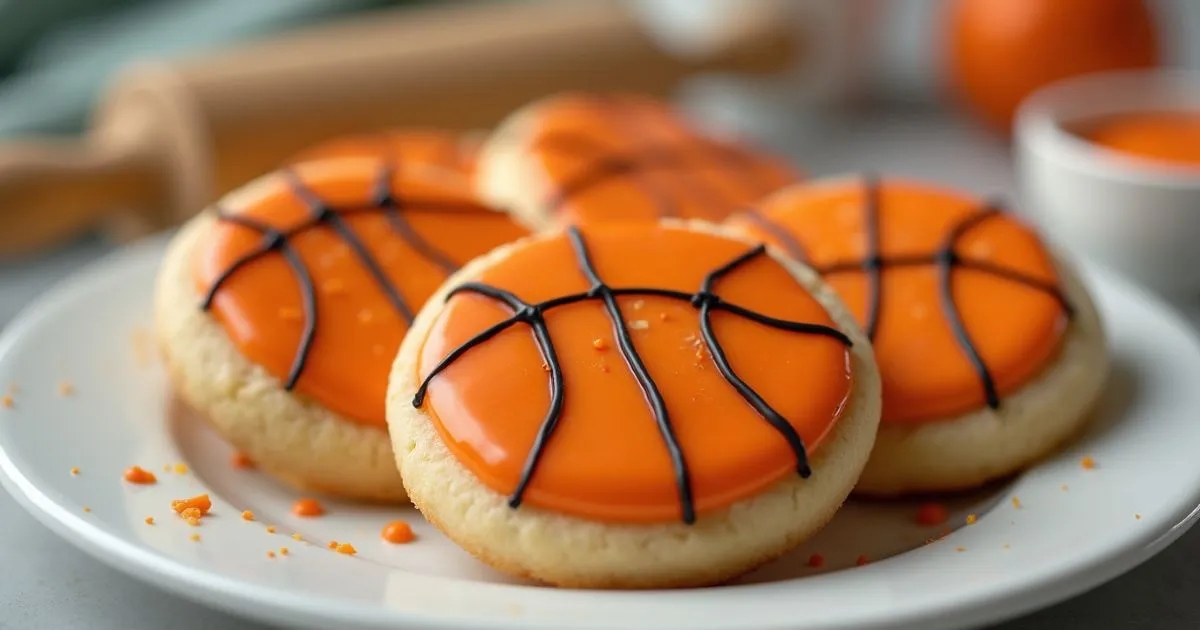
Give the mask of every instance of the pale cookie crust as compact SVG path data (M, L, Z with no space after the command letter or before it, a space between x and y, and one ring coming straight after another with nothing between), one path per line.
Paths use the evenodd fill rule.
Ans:
M517 221L534 231L553 229L557 224L554 209L548 202L553 190L553 183L529 156L524 147L528 146L542 105L553 102L554 96L542 101L536 101L526 105L509 116L491 135L479 151L474 182L475 193L486 203L508 210Z
M792 475L762 493L701 517L691 527L678 522L649 525L611 524L555 513L527 505L515 510L507 506L507 498L484 485L449 452L426 412L411 405L419 383L416 366L423 342L444 305L448 291L506 258L528 241L556 236L552 232L504 246L474 261L450 278L423 308L402 345L389 382L387 413L396 455L410 497L426 518L455 542L486 563L506 573L568 587L609 588L657 588L711 585L731 579L787 552L820 530L834 515L851 490L871 450L880 417L881 385L869 343L841 302L810 269L769 251L830 313L836 325L852 339L851 357L855 377L851 398L839 422L811 459L813 474L806 480ZM692 221L688 227L729 235L713 225Z
M881 424L872 456L860 479L854 494L878 496L969 489L1016 472L1044 457L1083 428L1107 378L1110 360L1100 317L1078 274L1060 258L1056 258L1058 271L1067 300L1075 310L1058 357L1037 378L1010 395L1002 397L998 410L986 408L951 419L910 424Z
M217 322L199 308L203 297L196 289L191 270L192 251L209 236L217 221L209 210L189 221L171 241L157 279L155 302L155 325L157 338L176 395L212 425L231 445L247 454L263 470L297 488L362 500L400 502L406 498L385 429L358 424L295 392L287 392L279 380L241 355ZM233 194L240 199L256 195L258 181ZM227 202L230 208L244 206L236 198Z

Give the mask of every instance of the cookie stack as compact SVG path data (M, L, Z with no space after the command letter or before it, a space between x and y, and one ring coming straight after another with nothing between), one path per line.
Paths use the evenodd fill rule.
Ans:
M851 493L888 496L965 489L1017 472L1067 440L1083 424L1108 370L1104 335L1089 295L1070 265L999 204L921 182L865 174L808 182L782 158L695 127L667 106L642 97L574 94L546 98L515 113L489 135L410 130L335 140L232 193L183 227L167 253L157 287L156 327L177 395L270 474L299 488L362 500L412 503L443 533L484 562L511 574L571 587L646 588L716 584L795 548L825 526Z

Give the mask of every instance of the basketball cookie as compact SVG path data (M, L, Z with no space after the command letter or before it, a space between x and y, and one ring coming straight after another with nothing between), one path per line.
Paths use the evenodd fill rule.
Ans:
M571 94L552 97L524 107L502 124L481 149L476 185L482 198L511 210L530 227L541 229L566 224L588 225L599 222L654 222L663 217L691 218L719 221L801 176L783 160L762 151L701 133L663 103L644 97Z
M474 174L478 150L485 136L483 132L461 133L430 129L395 129L375 133L341 136L313 146L287 160L286 165L330 158L372 158L390 161L397 168L433 168L471 178Z
M398 500L404 497L386 432L384 402L389 368L414 313L460 264L525 234L508 216L473 202L467 188L393 169L385 162L366 160L310 162L263 177L234 192L184 226L169 247L156 287L156 330L177 395L264 470L300 488L360 499Z
M970 488L1020 470L1069 438L1085 421L1107 374L1108 356L1100 320L1082 282L1066 262L1052 254L1035 233L995 204L919 182L854 176L794 187L771 196L756 210L729 220L729 226L774 244L815 268L846 302L871 339L883 380L883 418L874 451L855 492L878 495Z
M482 256L451 277L420 313L393 366L388 393L388 421L399 466L411 500L431 522L461 546L498 570L562 586L609 588L651 588L719 583L780 555L818 531L842 504L870 453L879 417L879 380L868 343L834 294L809 269L701 223L594 226L543 233Z

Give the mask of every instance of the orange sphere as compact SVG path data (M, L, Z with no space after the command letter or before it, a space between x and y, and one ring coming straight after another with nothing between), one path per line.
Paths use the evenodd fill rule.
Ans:
M948 62L950 84L960 99L986 124L1006 134L1010 131L1013 115L1022 100L1040 87L1061 79L1098 71L1152 67L1159 63L1159 42L1151 12L1145 0L954 0L948 9Z

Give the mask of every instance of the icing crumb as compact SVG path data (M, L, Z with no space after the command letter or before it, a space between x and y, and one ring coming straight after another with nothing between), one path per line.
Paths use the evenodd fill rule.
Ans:
M301 534L297 533L293 533L291 537L295 540L299 541L303 541L303 538Z
M946 508L939 503L931 503L922 504L918 509L915 517L917 523L924 526L932 526L944 524L948 519L948 514Z
M84 506L83 505L82 510L85 513L89 513L92 511L90 507L88 506Z
M382 540L394 544L403 544L413 541L415 537L410 525L404 521L398 520L390 523L385 526L381 533Z
M967 525L974 525L977 521L977 515L973 514L967 514L965 521Z
M279 551L280 556L281 555L286 556L289 554L289 549L286 547L281 547Z
M14 407L14 400L12 395L6 394L0 398L0 405L3 405L4 408L10 409Z
M645 330L649 328L649 322L646 320L633 320L629 322L629 327L634 330Z
M181 475L186 474L189 470L188 466L183 463L178 463L173 466L174 473Z
M332 540L328 543L327 547L332 550L337 548L338 547L338 543L336 540Z
M861 567L862 566L866 566L870 561L866 555L861 555L856 558L856 565Z
M274 551L267 551L266 554L269 559L273 559L277 556L276 555Z
M1007 543L1003 545L1003 549L1005 550L1009 550L1010 548L1010 544L1007 544Z
M156 484L157 480L156 476L152 473L138 466L132 466L125 471L123 475L123 479L130 483L142 485Z
M347 543L338 544L335 550L339 553L347 555L354 555L358 552L351 544Z
M148 525L154 525L155 523L155 518L151 516L147 516L144 520L145 524Z
M310 498L302 498L295 501L291 508L291 512L295 515L301 517L315 517L323 515L325 511L322 505L317 500Z
M639 310L643 308L645 303L643 299L638 299L633 302L632 306L633 310Z
M253 512L249 510L246 510L242 512L241 516L244 521L254 521L254 516Z
M1096 466L1095 462L1092 457L1088 456L1083 458L1080 463L1083 468L1090 470L1095 468Z
M825 563L825 558L821 554L817 553L813 553L808 559L807 563L809 567L816 568L822 567Z
M232 467L238 469L245 469L254 468L255 464L246 454L236 450L231 456L230 462Z
M300 309L292 307L280 307L278 314L279 318L290 321L294 321L302 319L303 315L302 311Z
M608 344L604 339L600 338L594 339L592 344L595 349L599 351L603 351L608 348Z
M191 526L195 527L200 525L203 514L198 508L190 507L182 510L179 514L180 517Z
M191 498L179 500L172 500L171 507L177 514L184 515L189 510L195 510L195 516L206 516L211 509L212 503L208 494L202 494Z
M600 364L599 368L602 373L609 373L612 369L606 364L601 363L603 364Z
M966 548L962 546L958 546L954 548L956 552L965 552Z
M1067 492L1068 490L1068 486L1067 484L1063 484L1060 486L1060 490L1064 492Z
M1142 519L1142 515L1139 513L1135 513L1134 518L1135 516L1135 520L1140 520Z
M273 534L277 531L275 526L267 526L266 529L266 533L271 534Z
M670 314L664 311L659 313L659 319L661 322L665 322L670 320Z
M58 384L58 392L60 396L65 397L71 396L75 391L74 385L68 381L63 381Z
M194 533L189 536L190 540L194 542L198 542L202 539L198 533Z
M77 467L72 467L69 472L73 476L78 476L80 473L80 469Z
M1012 505L1014 509L1021 509L1022 505L1022 504L1019 498L1014 496L1011 501Z

